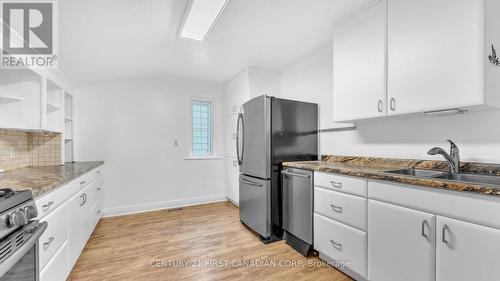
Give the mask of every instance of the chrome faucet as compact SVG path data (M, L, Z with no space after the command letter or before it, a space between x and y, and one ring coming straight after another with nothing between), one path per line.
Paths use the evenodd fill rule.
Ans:
M460 161L459 150L457 146L453 141L449 140L446 140L450 143L451 147L450 150L450 154L449 154L443 149L439 147L435 147L431 149L427 152L429 155L434 155L441 154L447 161L450 166L450 169L452 173L460 173Z

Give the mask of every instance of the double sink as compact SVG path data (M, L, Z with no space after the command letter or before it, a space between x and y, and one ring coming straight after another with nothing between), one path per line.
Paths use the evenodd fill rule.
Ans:
M475 175L475 174L449 173L439 171L420 169L409 168L407 169L401 169L385 171L386 173L404 175L419 177L424 178L430 178L448 180L453 181L470 183L477 184L500 185L500 176Z

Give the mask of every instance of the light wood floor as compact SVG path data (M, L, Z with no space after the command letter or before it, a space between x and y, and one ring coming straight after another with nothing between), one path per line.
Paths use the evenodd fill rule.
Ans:
M180 210L160 211L103 219L99 223L73 270L68 280L244 280L351 280L347 276L325 264L321 264L320 260L316 257L303 258L282 241L266 245L261 243L256 236L245 228L239 221L238 209L230 203L225 202L184 208ZM153 261L158 261L160 265L152 266ZM317 263L310 267L311 262Z

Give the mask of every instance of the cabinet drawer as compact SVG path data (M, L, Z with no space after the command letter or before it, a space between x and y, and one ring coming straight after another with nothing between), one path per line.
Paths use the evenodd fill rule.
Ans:
M66 279L69 274L68 255L67 248L68 242L64 241L63 245L60 248L55 254L54 256L47 265L40 273L40 281L62 281L66 280Z
M83 175L76 180L80 186L82 188L86 186L92 182L94 180L102 175L102 166L101 166L94 169Z
M318 214L314 214L314 248L321 253L341 264L345 262L347 268L367 279L367 233L335 221Z
M73 181L50 192L42 196L43 197L36 198L35 202L38 212L38 219L45 217L65 202L75 193L80 189L77 182Z
M318 172L314 172L314 181L315 185L321 187L337 191L356 195L366 197L367 195L367 180L349 177L326 173Z
M42 220L47 221L48 225L44 233L40 236L39 241L39 265L42 270L49 261L54 256L56 252L60 247L67 239L67 221L68 215L67 211L66 204L60 206L57 210L47 216Z
M314 209L317 213L338 221L360 229L366 231L367 227L367 199L347 194L328 190L323 188L315 187L314 194Z
M101 219L102 215L103 202L104 202L103 198L100 198L96 204L92 207L90 217L91 215L91 226L92 230L95 228L100 219Z
M102 196L103 192L103 177L99 177L92 181L86 189L85 194L87 194L87 196L86 200L88 201L85 203L90 205L88 206L94 206L99 200Z

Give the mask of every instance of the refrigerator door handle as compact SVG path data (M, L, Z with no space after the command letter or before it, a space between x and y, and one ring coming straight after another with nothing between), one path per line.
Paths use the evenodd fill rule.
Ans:
M242 182L249 185L259 187L263 187L263 184L259 183L244 179L240 179L241 181Z
M237 126L237 133L236 144L237 156L238 164L241 165L243 164L244 143L244 134L243 136L244 131L243 114L239 113L238 117ZM241 143L241 152L240 149L240 141ZM240 138L241 135L241 140Z

